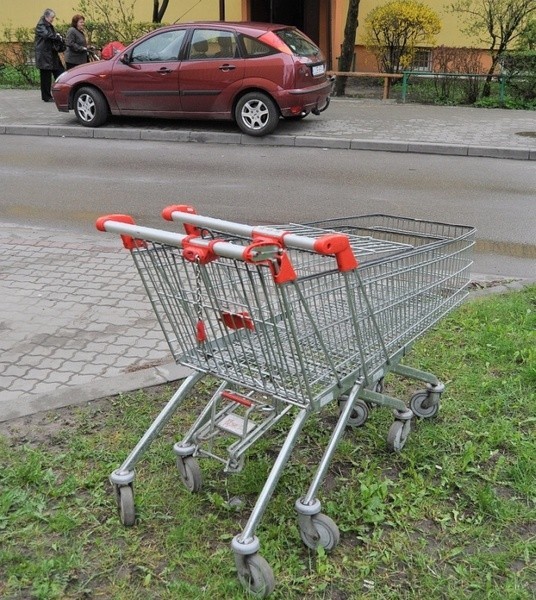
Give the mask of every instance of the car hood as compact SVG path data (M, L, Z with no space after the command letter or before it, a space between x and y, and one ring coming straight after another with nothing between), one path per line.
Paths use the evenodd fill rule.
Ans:
M72 68L60 75L56 81L56 83L68 83L81 77L83 78L87 78L87 76L102 76L111 73L113 67L113 63L118 59L116 58L109 60L102 60L86 63Z

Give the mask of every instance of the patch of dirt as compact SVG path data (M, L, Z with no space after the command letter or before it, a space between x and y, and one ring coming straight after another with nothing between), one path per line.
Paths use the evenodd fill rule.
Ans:
M86 410L89 406L85 428L99 427L99 415L107 411L113 396L91 401L85 404L74 406L70 406L34 414L7 421L0 422L0 435L7 439L9 447L25 444L34 447L41 445L61 446L68 430L72 428L78 423L77 418L80 410ZM143 390L152 397L158 397L165 392L166 384Z
M497 279L495 280L482 280L478 281L474 280L469 283L468 288L470 290L476 290L487 289L493 287L505 285L515 280L513 279Z
M135 372L150 368L161 366L169 362L169 358L164 358L162 359L155 359L150 361L146 361L141 364L132 365L123 370L128 373L131 372Z
M62 444L62 439L66 430L74 426L75 422L75 412L80 407L66 407L50 411L39 413L0 423L0 435L6 438L10 446L22 445L37 446L44 444L58 446ZM95 401L94 405L100 402L104 405L105 400Z

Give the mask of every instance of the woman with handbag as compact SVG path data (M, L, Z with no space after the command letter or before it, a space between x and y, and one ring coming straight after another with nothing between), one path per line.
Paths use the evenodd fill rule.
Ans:
M40 72L41 95L44 102L52 102L53 100L51 92L52 78L56 79L65 70L58 53L65 51L65 45L60 34L55 31L53 24L56 14L52 9L46 9L37 24L35 30L35 56L36 66Z
M89 62L88 61L88 51L87 40L84 32L85 24L85 18L80 14L75 14L72 19L71 26L68 30L66 36L66 44L67 48L65 52L65 56L66 68L69 69L75 66Z

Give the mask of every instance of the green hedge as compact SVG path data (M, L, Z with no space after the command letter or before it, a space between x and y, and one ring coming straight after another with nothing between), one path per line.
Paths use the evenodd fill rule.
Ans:
M521 100L532 101L536 101L536 51L508 52L501 59L501 65L503 72L507 77L507 84L510 89L513 96Z

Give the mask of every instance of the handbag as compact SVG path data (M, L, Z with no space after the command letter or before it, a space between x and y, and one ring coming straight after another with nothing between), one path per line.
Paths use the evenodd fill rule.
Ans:
M54 50L56 50L56 52L61 53L65 52L65 51L67 47L63 39L64 38L59 37L55 39L52 42Z

